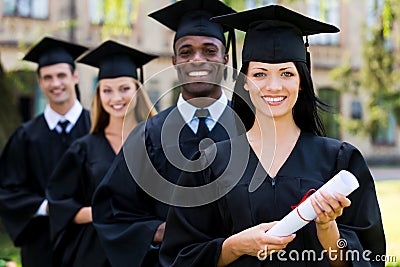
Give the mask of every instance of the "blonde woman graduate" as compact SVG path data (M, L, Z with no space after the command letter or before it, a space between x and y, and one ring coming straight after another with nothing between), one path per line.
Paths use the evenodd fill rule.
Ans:
M54 252L53 262L55 266L110 266L92 223L92 211L91 204L93 194L97 186L103 178L122 146L124 139L138 123L154 115L155 113L145 92L141 89L137 70L156 57L110 40L103 43L79 60L79 62L99 68L97 88L92 103L92 127L90 133L72 144L60 161L51 178L47 191L50 207L50 224L52 241Z

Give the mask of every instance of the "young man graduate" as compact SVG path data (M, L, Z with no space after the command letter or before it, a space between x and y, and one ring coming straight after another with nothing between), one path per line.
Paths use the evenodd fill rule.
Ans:
M90 126L89 112L82 107L76 96L76 91L78 80L78 74L75 68L74 60L84 52L87 48L74 44L51 38L45 37L26 54L24 60L38 63L38 83L47 99L48 103L43 113L31 120L21 125L13 134L7 144L0 158L0 215L15 245L21 247L21 257L23 267L38 266L42 267L51 266L51 251L49 231L48 206L45 196L45 191L49 177L64 152L69 146L72 141L88 133Z
M182 85L178 103L165 110L135 128L100 185L95 193L92 206L94 224L110 261L113 266L159 266L159 246L163 239L166 218L170 205L171 188L177 180L182 170L178 160L189 161L199 149L200 141L207 138L217 141L225 140L236 133L233 114L228 106L228 100L221 87L225 67L228 62L227 43L223 33L229 29L208 21L211 16L234 13L235 11L218 0L182 0L149 15L175 31L173 63L177 70L179 79ZM164 182L170 183L168 188L164 186Z

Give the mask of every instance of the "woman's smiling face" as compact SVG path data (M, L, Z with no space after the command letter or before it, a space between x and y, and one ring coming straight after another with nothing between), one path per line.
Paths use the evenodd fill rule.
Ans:
M137 86L132 78L128 77L117 77L119 78L102 79L99 84L100 86L100 97L102 105L105 111L110 114L110 116L120 117L123 118L129 106L129 110L133 110L136 105L136 98Z
M246 81L244 88L249 92L251 100L256 110L256 114L263 115L276 119L289 116L289 118L293 118L292 110L297 100L300 87L300 76L293 62L279 63L273 64L250 61L246 77Z

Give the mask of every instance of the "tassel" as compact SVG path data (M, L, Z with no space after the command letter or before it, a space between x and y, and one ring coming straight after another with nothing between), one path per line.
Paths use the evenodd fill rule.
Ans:
M227 78L227 74L228 70L226 66L224 69L223 76L225 81Z
M140 79L139 80L142 85L144 81L143 67L142 65L140 68Z
M311 58L310 51L309 47L308 36L306 36L306 41L305 45L306 49L306 64L309 70L309 71L311 75Z
M78 101L80 101L80 91L78 85L75 85L75 90L76 96Z
M235 81L237 77L237 60L236 47L236 43L235 30L233 29L231 29L232 41L232 51L233 69L233 74L232 79Z
M227 54L229 51L230 46L232 46L232 62L233 70L232 79L235 80L236 80L237 76L237 63L236 46L236 42L235 33L234 29L229 29L227 45ZM226 77L225 78L226 80Z

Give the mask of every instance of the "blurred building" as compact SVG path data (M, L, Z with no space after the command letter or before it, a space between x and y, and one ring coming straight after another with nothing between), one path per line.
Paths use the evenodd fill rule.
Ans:
M21 60L28 48L45 36L50 36L61 39L76 42L92 49L106 39L113 39L147 52L160 55L160 57L144 67L145 79L161 70L170 67L172 51L171 43L173 34L153 20L147 17L147 14L163 5L168 5L171 1L166 0L160 1L119 0L121 1L89 0L78 1L74 0L63 1L47 0L0 0L0 36L1 62L6 70L27 69L35 70L35 65ZM79 85L81 90L83 104L89 108L91 96L96 84L97 69L78 64L80 79ZM159 78L152 79L147 89L151 98L154 102L162 96L164 88L169 88L176 82L176 77L164 75L162 82ZM35 114L41 112L44 105L43 100L40 96L40 90L36 90L34 109ZM170 95L161 98L157 103L157 108L166 108L172 100ZM104 10L112 10L110 19L104 16ZM123 5L123 8L113 10L118 5ZM110 25L111 20L114 24Z
M176 101L177 90L173 89L178 81L171 63L173 33L146 15L151 12L176 1L174 0L68 0L63 1L49 0L0 0L0 51L1 61L6 71L25 69L35 72L35 65L20 60L29 47L44 36L50 36L75 42L93 48L106 39L118 40L141 50L161 56L147 65L144 70L146 80L145 87L151 99L160 111ZM287 6L310 16L336 25L341 28L340 34L326 34L308 38L311 45L312 69L316 89L323 100L336 107L336 112L341 114L346 118L357 118L362 120L367 115L364 101L367 96L363 95L361 89L358 95L340 92L337 88L340 81L333 80L329 74L331 70L348 62L354 70L359 70L363 63L362 52L362 31L366 23L374 23L374 9L372 3L380 0L361 0L347 1L343 0L323 1L325 5L322 9L319 0L297 0ZM400 131L393 116L376 141L367 136L355 136L348 133L330 116L326 120L329 136L348 141L356 145L369 159L384 160L400 159ZM96 85L96 69L78 64L78 70L80 74L80 86L83 105L90 109L91 95ZM34 88L33 93L20 95L22 99L30 98L32 115L42 111L45 103L39 88ZM246 9L273 3L285 3L285 1L257 0L244 0ZM238 56L240 60L240 43L241 39L239 34L238 43ZM116 5L124 6L120 9L112 9ZM106 17L104 10L108 11Z

